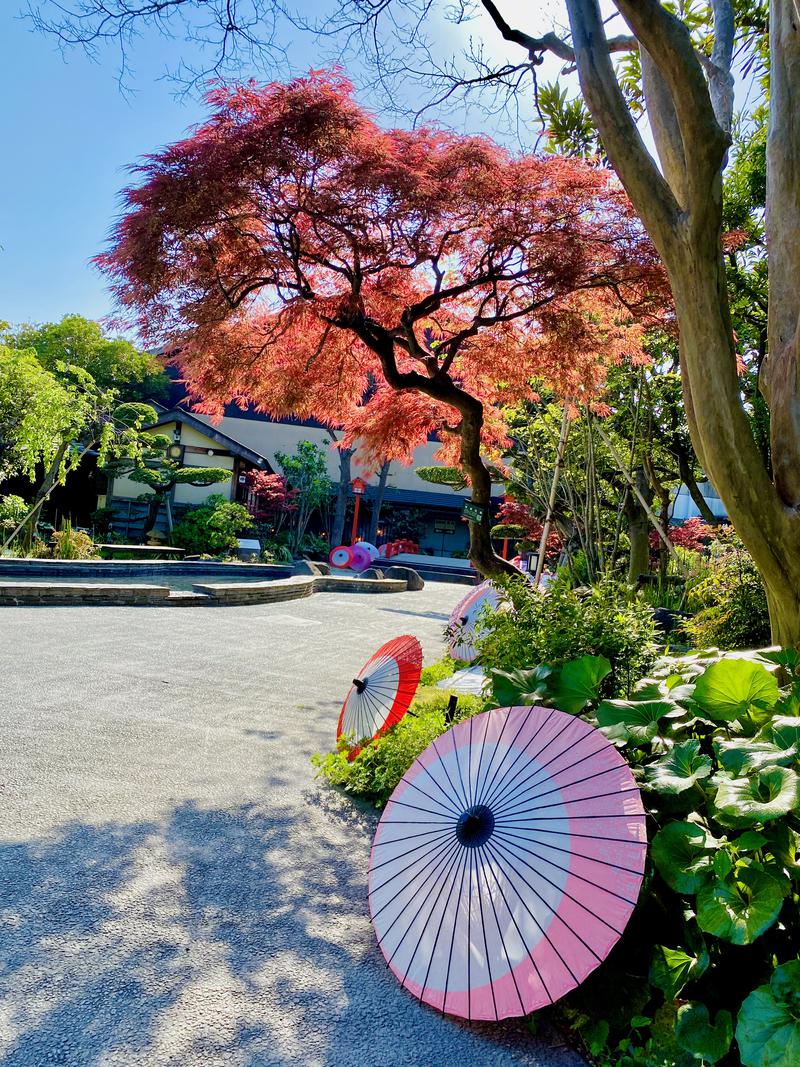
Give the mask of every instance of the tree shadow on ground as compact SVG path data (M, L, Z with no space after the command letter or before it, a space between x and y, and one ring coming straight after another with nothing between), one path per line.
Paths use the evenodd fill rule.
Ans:
M543 1051L522 1028L466 1027L421 1007L400 988L383 961L368 920L366 884L369 844L378 813L323 788L306 792L304 818L283 801L280 789L268 789L263 802L215 810L185 802L158 822L94 826L71 823L50 839L0 845L0 1045L3 1067L40 1067L44 1064L195 1067L367 1067L371 1065L478 1064L555 1064L561 1057Z

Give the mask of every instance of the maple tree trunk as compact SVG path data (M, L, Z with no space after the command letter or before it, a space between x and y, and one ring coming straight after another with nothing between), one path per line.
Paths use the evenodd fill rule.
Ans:
M470 397L471 403L461 403L457 405L462 414L461 429L461 465L470 482L472 491L471 500L484 508L483 520L479 522L469 521L470 539L469 558L476 570L487 578L500 577L519 573L513 565L496 554L492 545L490 508L491 502L491 476L481 457L481 429L483 421L483 410L480 402Z

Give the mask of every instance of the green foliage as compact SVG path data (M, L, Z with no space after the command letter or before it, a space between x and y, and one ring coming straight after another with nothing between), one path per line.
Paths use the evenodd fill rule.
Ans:
M110 535L111 529L111 524L115 515L115 509L112 507L99 507L92 512L90 517L95 536L101 539L105 539Z
M718 647L732 649L762 647L770 642L770 627L766 593L763 583L752 559L735 534L727 534L724 541L718 546L718 554L709 562L706 575L690 588L687 603L690 610L698 613L684 623L684 627L696 648Z
M38 464L49 465L70 440L79 436L90 416L89 407L72 384L62 381L41 366L33 350L17 350L0 345L0 478L20 474L33 481Z
M27 324L5 331L1 341L13 348L34 350L39 363L48 371L57 373L59 364L81 369L89 373L99 389L113 389L121 397L132 400L150 397L161 400L168 394L169 380L158 360L152 355L138 350L126 339L106 336L100 324L79 315L66 315L59 322L34 325Z
M190 554L222 554L237 550L237 537L252 529L253 519L243 505L228 500L221 494L211 494L203 505L187 511L173 529L172 538L174 544L185 549Z
M736 1031L736 1037L743 1067L795 1067L800 1061L800 960L795 959L775 968L768 984L758 987L745 1000L740 1011Z
M506 592L514 610L494 613L486 617L486 630L479 643L481 661L487 672L524 670L538 664L558 667L583 655L603 657L610 663L611 669L604 683L604 692L627 693L637 680L649 670L655 660L654 625L649 607L625 587L606 578L591 589L574 590L562 579L552 583L546 594L536 590L524 579L512 579L507 584Z
M409 712L392 728L363 747L354 758L350 758L351 744L343 738L336 752L312 756L312 763L317 769L317 774L350 793L367 798L380 807L384 806L401 777L428 745L449 728L445 716L450 694L446 690L420 688ZM459 695L454 722L459 722L483 710L484 702L475 696Z
M53 559L68 560L94 559L98 554L90 535L83 531L74 529L71 522L66 520L59 531L54 531L52 535L53 543L51 554Z
M261 561L268 563L291 563L293 559L292 553L287 544L283 541L266 539L262 542Z
M423 480L430 483L440 485L446 485L455 490L461 490L465 488L467 483L460 468L439 466L422 466L415 469L415 473Z
M430 665L422 668L420 679L420 685L425 686L436 686L438 683L446 678L451 677L460 666L460 663L448 656L445 656Z
M294 553L298 552L306 532L307 525L314 512L324 506L328 501L332 492L333 484L328 473L327 454L315 443L308 441L301 441L293 454L289 455L281 452L276 452L275 457L290 488L296 491L296 508L289 514L290 528L290 547Z
M696 1062L711 1064L737 1054L733 1042L734 1018L739 1055L746 1067L796 1064L800 1047L800 961L795 960L800 932L798 843L800 839L800 716L800 656L792 649L735 659L697 655L665 660L623 700L592 700L583 715L597 726L621 749L643 791L653 834L638 908L612 959L599 968L606 988L615 988L622 973L614 1009L593 1007L571 1021L590 1044L604 1038L593 1054L606 1065ZM673 1012L673 1034L669 1038L656 1034L658 1012ZM781 689L773 672L779 663L791 678ZM571 1012L586 992L579 990L566 999ZM634 1001L624 982L634 980L640 995ZM633 1016L651 1021L634 1027ZM752 988L773 974L770 984Z
M0 497L0 539L11 533L21 523L28 511L28 506L22 497L12 494Z
M530 670L516 669L507 672L496 668L489 673L494 701L499 706L516 706L532 704L550 705L572 714L578 713L589 704L598 699L601 684L611 671L611 664L603 657L585 655L556 668L544 664Z

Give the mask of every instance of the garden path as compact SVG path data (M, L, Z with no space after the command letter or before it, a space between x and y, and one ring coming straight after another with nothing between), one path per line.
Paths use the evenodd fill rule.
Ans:
M10 1067L97 1065L101 1067L450 1067L578 1064L580 1059L551 1040L534 1040L523 1024L467 1027L417 1004L389 974L374 940L367 911L366 872L374 816L314 782L309 756L330 746L341 700L355 671L381 641L408 631L421 637L428 663L440 654L441 629L463 587L429 583L422 592L383 596L321 594L294 603L236 608L7 608L0 615L0 1062Z

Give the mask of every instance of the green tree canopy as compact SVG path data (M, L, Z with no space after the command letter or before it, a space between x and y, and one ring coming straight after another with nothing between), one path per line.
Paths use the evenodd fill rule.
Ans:
M125 338L108 336L99 323L79 315L66 315L58 323L26 324L5 330L1 336L5 344L13 348L33 351L44 369L56 373L60 363L87 371L100 389L114 388L122 399L164 398L167 392L168 379L159 362L153 355L140 351Z

